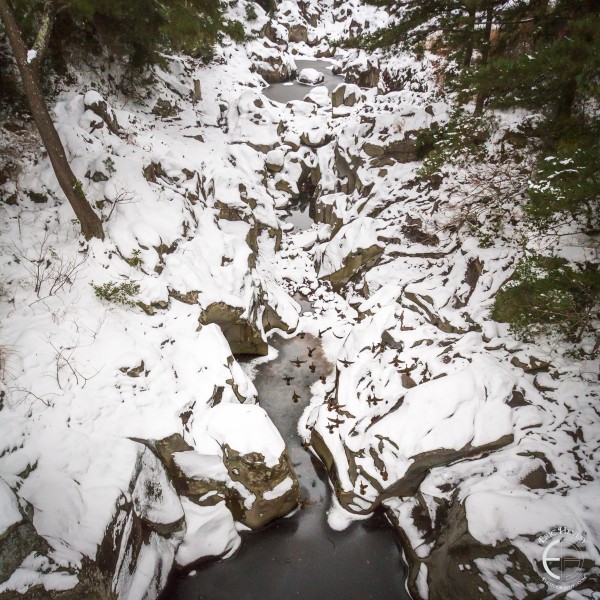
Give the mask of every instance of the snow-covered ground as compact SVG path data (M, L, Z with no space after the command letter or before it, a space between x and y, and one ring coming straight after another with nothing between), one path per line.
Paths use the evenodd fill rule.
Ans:
M174 560L183 566L206 556L230 555L239 545L238 529L257 526L257 506L290 511L297 490L278 432L258 405L255 387L232 355L238 352L266 353L265 328L319 332L336 373L313 386L313 399L298 427L326 464L337 499L329 523L339 529L383 503L399 531L410 568L409 591L419 597L511 598L553 594L542 579L540 534L562 525L586 537L582 555L587 579L570 598L593 597L600 560L600 522L592 500L599 497L598 361L574 361L553 338L525 344L488 316L494 293L506 282L521 250L522 225L514 224L485 249L474 232L446 227L461 206L453 189L465 173L451 170L437 190L416 183L415 133L446 121L450 109L438 86L439 58L344 51L336 58L348 82L329 96L326 89L311 93L307 101L274 103L260 93L267 78L292 73L295 59L327 55L330 40L385 24L385 12L357 1L300 3L284 0L271 23L263 12L245 27L258 37L243 45L225 41L208 67L186 57L170 57L154 83L132 100L96 83L91 71L62 93L53 114L71 163L91 202L103 216L106 240L83 243L45 155L33 147L18 181L3 187L17 202L2 205L1 246L0 544L20 526L28 540L10 573L0 572L0 593L42 585L49 591L89 585L89 564L95 564L119 598L155 598ZM314 190L313 208L318 224L303 232L288 231L277 212L307 189ZM259 490L238 475L239 457L259 453L273 480ZM527 115L499 114L500 126L488 143L495 148ZM111 288L130 283L124 304L105 299ZM295 293L311 301L316 313L303 317ZM229 17L244 20L246 2L240 1ZM202 100L192 101L193 80L201 81ZM575 244L561 249L566 256L588 251Z

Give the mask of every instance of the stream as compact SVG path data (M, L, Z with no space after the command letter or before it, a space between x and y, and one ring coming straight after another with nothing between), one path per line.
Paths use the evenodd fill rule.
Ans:
M356 522L344 531L334 531L327 525L326 514L331 504L331 492L324 466L303 446L296 424L310 401L310 388L313 383L331 372L332 366L323 355L320 339L304 332L287 339L275 333L269 337L269 344L277 350L277 357L269 361L260 360L247 362L245 368L251 370L260 404L267 412L283 437L300 483L301 508L289 517L280 519L258 532L242 532L243 543L235 556L227 560L202 563L189 574L173 572L161 600L285 600L292 598L307 600L406 600L410 598L405 589L405 571L395 532L381 511L367 520ZM296 83L292 85L277 84L265 89L265 94L272 99L283 102L303 98L311 88ZM288 209L284 220L301 230L312 226L307 202L294 202ZM343 78L330 75L328 61L298 61L298 70L311 66L326 73L326 83L331 91ZM301 304L304 311L312 310L304 299Z
M297 429L297 422L310 399L310 387L314 381L330 372L331 366L323 356L319 339L307 334L300 334L287 340L275 334L268 342L278 350L277 359L256 366L254 380L262 407L266 410L284 438L300 483L302 508L291 516L277 521L257 533L242 533L243 541L240 550L230 560L209 562L197 567L193 575L173 574L162 600L285 600L289 598L308 600L400 600L409 598L404 587L404 569L394 532L382 513L377 513L368 520L355 523L341 533L330 529L326 521L326 513L331 503L331 493L324 468L302 445ZM303 360L298 366L290 361Z

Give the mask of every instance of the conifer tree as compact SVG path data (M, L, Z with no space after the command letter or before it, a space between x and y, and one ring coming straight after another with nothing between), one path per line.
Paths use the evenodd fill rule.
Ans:
M548 109L554 117L555 125L569 125L576 102L599 98L600 60L600 3L594 1L573 3L563 1L555 3L552 7L539 1L532 0L517 11L513 8L510 12L512 23L517 23L510 32L500 30L499 35L510 39L510 43L502 42L505 51L500 51L489 61L467 75L464 81L471 90L489 97L495 106L518 106L536 109Z
M451 83L460 105L476 99L474 114L459 108L455 132L486 123L485 109L515 107L530 109L538 114L534 143L527 146L536 158L522 206L532 232L537 231L547 239L565 223L570 231L585 234L589 244L597 243L600 232L600 79L600 0L376 0L365 1L387 7L396 17L394 25L350 43L368 48L403 46L410 51L427 41L432 48L455 60L461 73ZM581 341L592 320L597 317L600 300L600 278L597 270L589 265L568 265L565 260L534 254L520 260L511 287L499 290L493 312L494 318L509 322L517 332L526 335L542 331L561 331L574 341ZM452 135L451 123L439 132L438 139L446 131L458 155L471 162L478 160L469 144L470 136ZM500 204L508 197L494 199Z
M423 43L434 34L440 37L439 43L448 54L457 61L461 67L467 68L472 65L475 51L479 51L485 63L489 54L492 27L500 18L502 8L510 3L505 0L370 0L369 3L387 7L396 18L395 24L358 39L350 41L350 44L372 49L400 44L410 47Z

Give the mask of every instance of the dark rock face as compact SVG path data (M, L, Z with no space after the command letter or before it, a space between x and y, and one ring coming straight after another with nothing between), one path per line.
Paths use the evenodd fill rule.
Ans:
M291 327L289 323L286 323L273 307L267 304L264 310L262 320L264 330L267 332L273 329L279 329L289 334L293 333L296 327Z
M303 2L302 0L297 3L302 15L311 26L316 27L319 22L319 18L321 14L321 10L320 6L315 3L308 0Z
M262 27L260 34L261 36L266 38L272 42L277 44L284 45L286 44L286 40L284 38L281 34L281 29L275 25L271 19Z
M344 106L351 107L355 105L361 98L360 90L356 89L356 87L346 84L341 84L333 90L331 98L333 108Z
M327 468L330 479L336 491L336 496L343 507L350 512L361 514L369 514L387 498L414 496L429 470L435 467L476 456L497 450L513 442L513 435L504 436L495 441L483 446L474 447L469 444L458 450L440 448L436 450L419 454L413 457L413 462L403 477L386 488L379 487L379 493L376 499L362 498L354 492L343 489L333 457L325 441L319 433L313 430L311 434L311 446ZM353 453L349 448L345 448L350 468L349 477L353 481L363 472L353 458ZM361 501L361 505L367 504L368 508L357 510L357 499ZM381 468L386 469L382 462ZM374 457L376 465L378 459Z
M207 307L202 313L200 317L200 324L203 325L211 323L215 323L219 325L231 348L232 354L243 354L258 355L265 356L268 352L268 345L264 340L257 326L252 323L250 319L243 316L244 312L242 308L229 306L223 302L216 302Z
M335 236L335 235L343 225L343 219L336 214L335 205L330 202L325 202L323 197L315 199L314 204L313 218L316 223L325 223L331 225L331 237Z
M363 190L363 185L357 173L359 167L364 164L364 159L359 156L354 156L346 152L337 143L334 152L335 167L339 177L344 182L339 184L339 191L347 194L351 194L356 190Z
M242 454L227 444L223 446L223 463L232 481L239 483L251 494L256 497L249 508L238 489L221 481L208 478L188 478L174 460L174 454L182 452L193 452L193 448L187 444L178 433L152 443L164 465L179 494L188 498L193 502L201 506L211 506L223 501L232 514L234 519L253 529L259 529L275 519L286 515L298 505L299 497L299 485L292 465L286 451L282 454L275 466L267 466L263 455L257 452ZM277 493L277 486L280 486L281 493Z
M177 547L182 539L185 529L184 515L177 495L162 465L151 451L146 448L140 452L137 464L135 480L132 486L131 502L121 502L99 550L97 562L104 573L113 577L115 593L120 596L126 594L131 585L138 567L150 555L154 555L154 573L148 583L150 597L157 597L163 587L172 564ZM160 506L169 506L176 509L165 512L156 509ZM165 544L164 539L171 540Z
M152 110L152 114L164 119L173 117L177 115L180 111L177 105L163 98L159 98L155 104Z
M386 143L377 144L369 142L363 146L363 150L370 158L378 158L387 157L401 163L406 163L418 160L416 142L418 132L407 132L402 139L390 141Z
M399 525L392 512L388 513L397 526L400 535L404 542L403 547L408 549L407 558L410 565L408 583L408 587L413 597L417 598L422 597L418 590L417 579L422 565L426 567L429 598L433 600L443 600L460 597L466 600L494 600L498 597L490 589L477 564L477 559L498 559L506 561L508 567L505 576L515 582L523 582L523 588L528 587L528 599L541 600L547 597L547 588L521 551L508 542L500 543L493 547L481 544L469 533L464 504L457 499L447 504L440 506L433 521L427 511L421 508L422 496L418 493L414 500L412 513L414 522L419 524L419 530L426 537L433 534L435 528L435 540L434 547L427 557L419 557L412 547L404 531ZM511 584L507 585L501 576L500 581L510 590ZM469 564L469 570L463 567Z
M144 178L148 181L152 183L158 183L158 180L167 178L167 175L160 163L151 162L150 164L143 169Z
M49 550L49 545L36 531L28 515L18 508L19 516L15 515L15 522L8 526L0 535L0 584L8 580L26 557L33 552L41 554ZM11 503L17 504L17 498L6 484L0 479L0 498L8 505L6 496L11 495Z
M256 497L250 508L242 508L242 522L252 529L259 529L273 520L289 513L299 504L299 486L290 460L286 451L282 454L277 465L268 468L263 457L260 453L241 454L225 444L224 451L224 463L232 479L240 483ZM280 495L277 494L275 488L281 485L288 488Z
M267 83L280 83L288 81L293 77L294 71L281 62L273 60L266 63L255 64L254 71L263 77Z
M115 114L106 101L104 100L98 95L97 97L87 98L88 102L84 104L86 110L90 110L100 118L111 132L116 135L120 135L122 131Z
M302 42L306 43L308 40L308 31L306 26L302 24L295 24L290 27L289 32L289 42Z
M252 57L253 61L252 70L262 76L267 83L280 83L288 81L297 73L295 69L280 51L277 45L265 39L264 45L264 49L258 49L253 52Z
M83 598L93 600L111 600L129 597L137 578L142 578L147 589L144 599L155 600L163 588L177 549L185 530L184 514L178 497L166 474L162 464L150 449L132 441L136 448L137 456L132 469L128 493L122 493L115 504L111 520L93 558L83 556L80 568L73 567L69 574L76 576L78 583L69 590L48 592L40 585L32 586L23 595L10 591L0 594L2 600L17 598L24 600L51 599L74 600ZM20 519L0 535L0 583L5 582L20 565L25 557L34 552L41 557L48 557L49 566L53 564L51 549L43 537L38 534L28 515L22 513Z
M341 268L333 273L320 277L323 279L330 281L333 289L338 292L356 275L364 268L371 268L376 264L383 254L383 248L376 244L374 244L369 247L364 249L359 249L347 255Z
M358 64L350 65L345 74L345 79L346 83L354 84L364 88L370 88L377 87L379 81L380 71L379 64L376 62L370 59L366 61L366 66L362 66Z

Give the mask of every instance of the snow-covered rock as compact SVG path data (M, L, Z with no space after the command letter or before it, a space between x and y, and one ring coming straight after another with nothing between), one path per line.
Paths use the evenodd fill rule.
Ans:
M185 515L186 525L186 532L182 543L179 547L175 559L177 564L182 567L188 566L200 560L209 557L219 557L228 558L240 547L241 539L236 529L232 514L223 501L211 506L201 506L183 497L182 502Z
M298 81L303 84L315 86L324 81L324 74L321 72L313 68L305 68L299 73L298 77Z
M3 533L2 552L8 551L7 557L2 556L2 577L0 593L12 590L23 592L36 585L42 585L47 591L71 589L82 597L94 594L102 579L112 583L112 592L119 598L156 598L164 584L185 529L184 515L179 499L167 477L163 466L152 452L140 444L126 440L116 442L95 436L98 447L93 452L103 453L102 466L89 455L71 456L71 464L62 464L62 471L56 471L54 481L44 477L54 457L40 458L37 468L19 490L19 496L33 509L31 518L24 515ZM14 494L7 507L12 521L17 515L18 505ZM110 484L98 468L114 470ZM35 561L44 566L41 573L36 573ZM3 482L3 501L10 491Z
M268 83L276 83L288 81L294 76L297 71L294 60L288 55L283 53L277 44L267 40L261 41L256 40L249 45L249 48L253 61L252 69L257 73Z
M362 269L374 265L382 255L383 249L378 240L376 222L370 218L364 217L355 220L341 228L331 241L326 244L320 251L318 272L319 276L330 281L334 289L338 290Z

